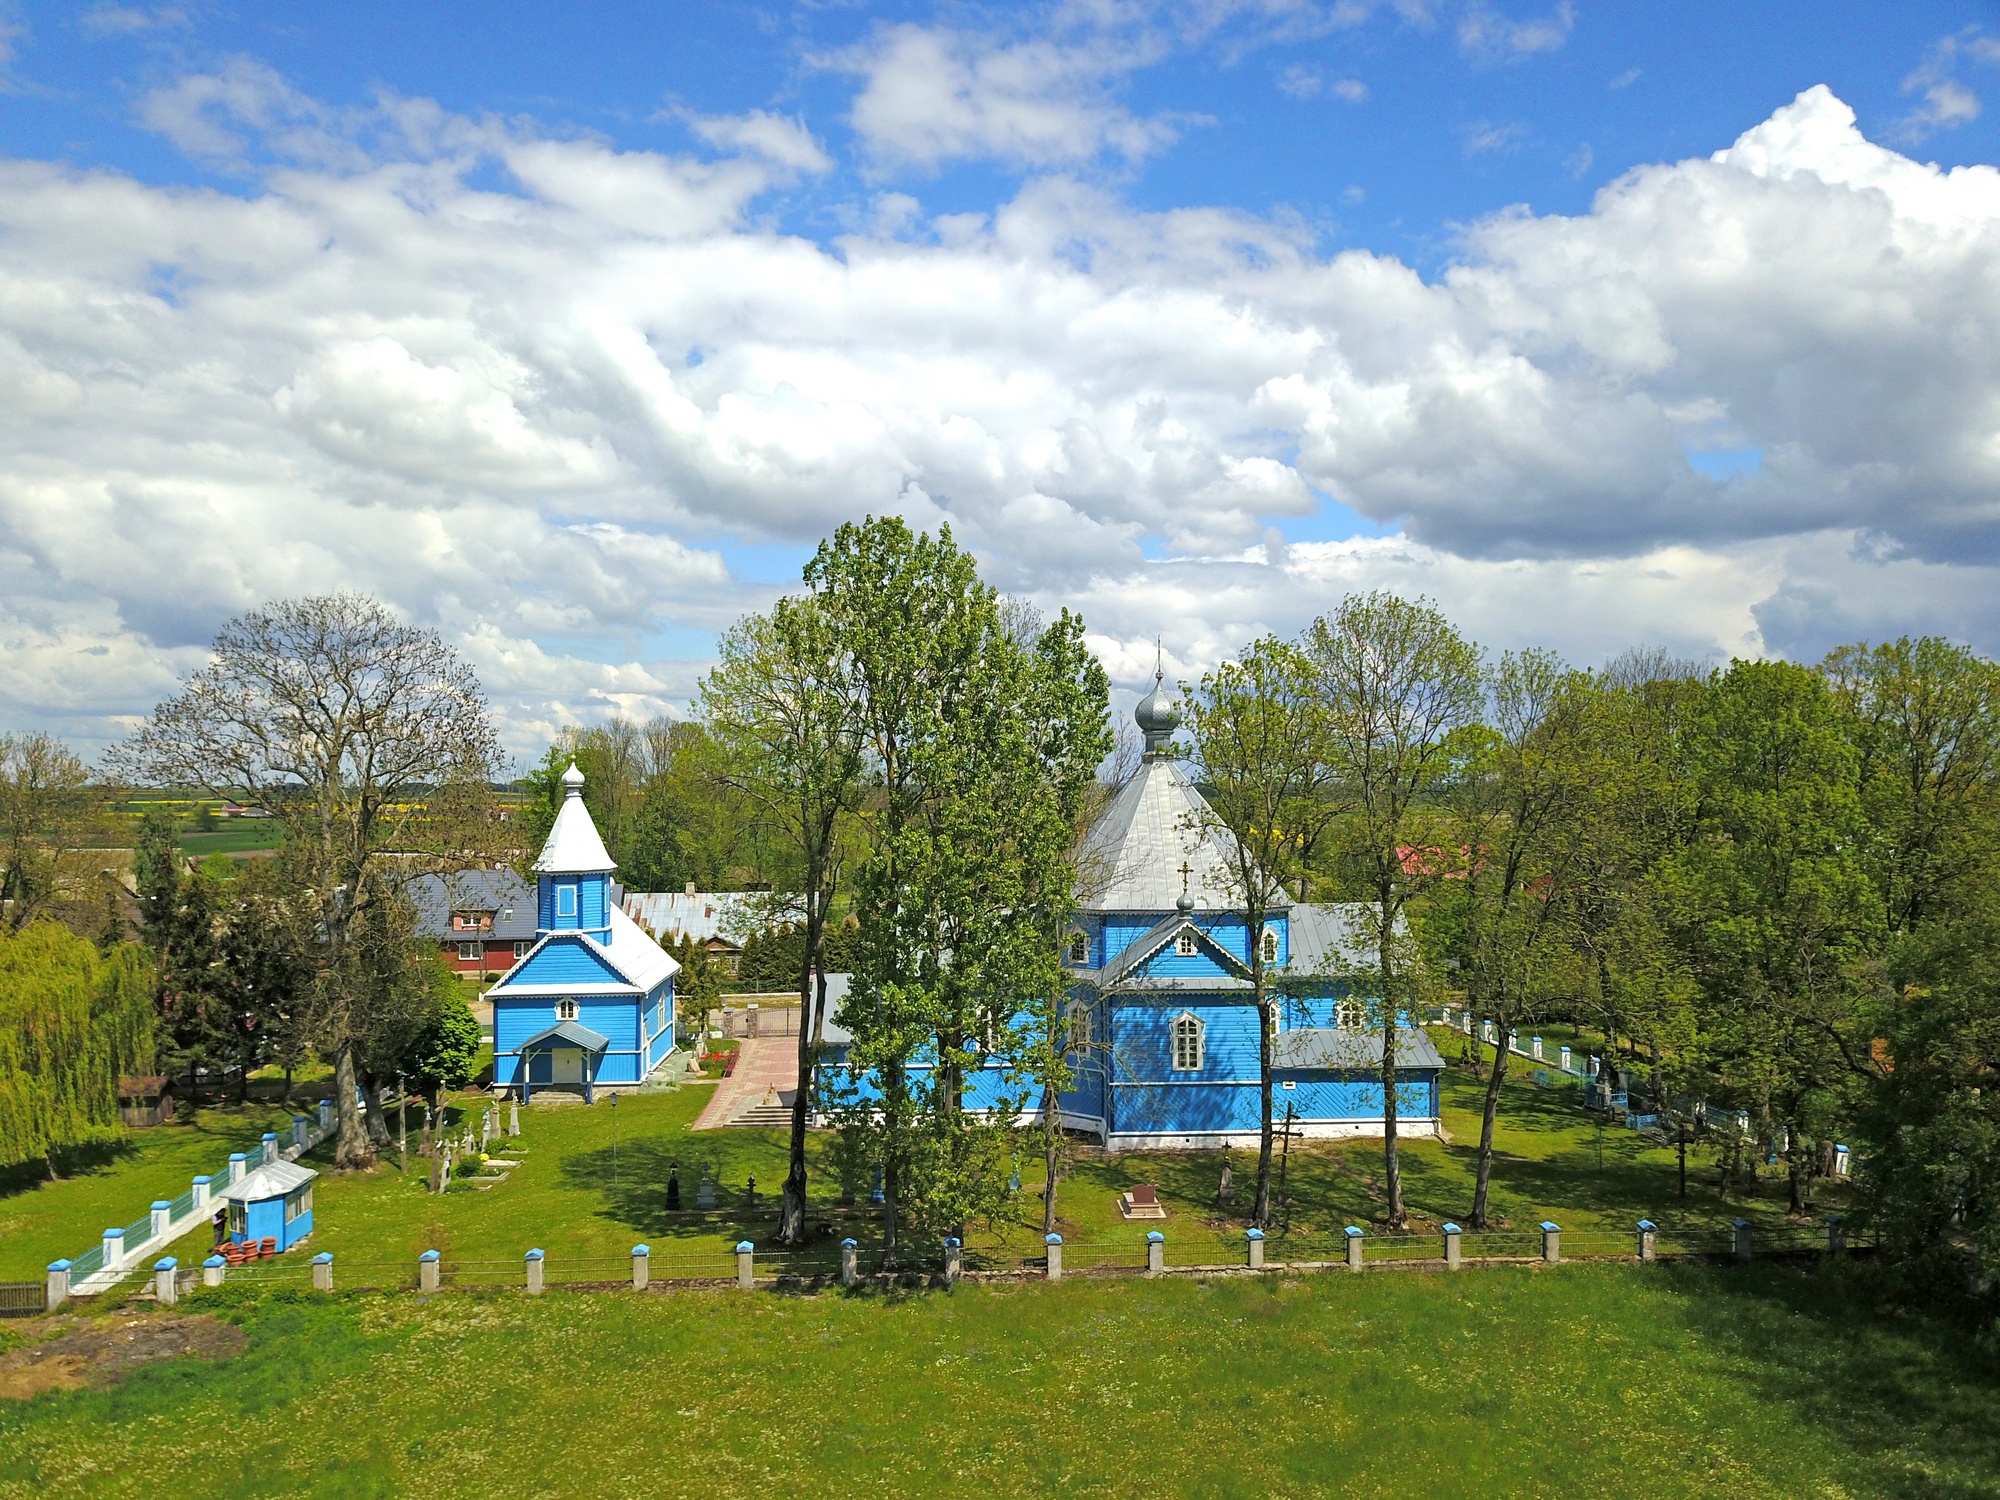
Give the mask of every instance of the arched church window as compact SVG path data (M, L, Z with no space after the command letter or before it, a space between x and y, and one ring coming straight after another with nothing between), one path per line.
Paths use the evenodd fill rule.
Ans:
M1088 964L1089 954L1089 945L1087 936L1081 932L1071 933L1068 942L1068 962L1075 966L1084 966Z
M1272 965L1278 963L1279 949L1279 940L1275 929L1267 927L1263 933L1261 941L1261 962L1266 965Z
M1199 1070L1203 1067L1204 1027L1199 1018L1185 1011L1172 1022L1172 1066L1175 1071Z
M1197 955L1198 947L1194 932L1187 930L1182 930L1177 936L1175 946L1176 955L1182 957L1192 957Z
M566 998L558 1001L556 1005L556 1014L558 1021L576 1021L578 1014L577 1000Z

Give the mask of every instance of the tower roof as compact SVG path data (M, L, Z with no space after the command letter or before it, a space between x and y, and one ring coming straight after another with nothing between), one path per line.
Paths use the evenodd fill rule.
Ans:
M561 778L565 796L545 844L533 867L539 874L569 874L608 873L616 868L582 798L584 776L573 762Z
M1163 689L1164 667L1156 662L1155 685L1153 691L1140 700L1134 711L1134 720L1144 736L1144 752L1148 758L1156 756L1180 726L1179 716Z
M1083 910L1128 912L1223 911L1240 908L1241 898L1233 872L1234 839L1176 763L1162 756L1146 759L1137 775L1122 789L1086 835L1078 861L1079 905ZM1272 903L1272 909L1285 909L1289 904L1281 893Z

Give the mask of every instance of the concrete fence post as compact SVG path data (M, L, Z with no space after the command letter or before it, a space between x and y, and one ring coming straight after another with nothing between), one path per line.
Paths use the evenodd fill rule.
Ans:
M1752 1230L1749 1221L1742 1218L1737 1218L1732 1221L1732 1253L1736 1259L1746 1261L1752 1257Z
M962 1273L962 1242L956 1237L947 1236L943 1243L943 1276L946 1287L955 1286L960 1280Z
M1537 1061L1544 1061L1544 1046L1543 1039L1539 1036L1533 1036L1531 1040L1531 1050L1533 1059Z
M229 1158L226 1186L232 1186L242 1181L247 1172L247 1153L232 1153Z
M419 1258L419 1291L423 1293L436 1293L440 1288L440 1253L434 1249L422 1253Z
M1636 1252L1642 1263L1653 1263L1657 1257L1657 1225L1649 1219L1641 1219L1636 1226Z
M261 1139L261 1164L268 1165L277 1162L279 1154L277 1142L278 1138L275 1132L265 1132Z
M737 1287L746 1291L754 1288L754 1243L746 1240L736 1244L737 1274Z
M48 1265L45 1298L45 1311L52 1312L68 1300L70 1293L70 1281L72 1262L67 1259L58 1259Z
M291 1145L302 1150L305 1145L308 1132L308 1122L306 1116L292 1116Z
M1346 1250L1346 1268L1353 1273L1363 1270L1363 1245L1364 1231L1356 1226L1347 1226L1344 1231Z
M1829 1254L1838 1255L1846 1250L1846 1232L1843 1218L1839 1215L1829 1215L1825 1217L1826 1249Z
M544 1274L545 1252L538 1248L528 1250L525 1255L525 1272L526 1292L531 1295L540 1295L544 1289Z
M325 1130L332 1128L334 1121L334 1112L333 1101L326 1099L321 1099L317 1105L319 1128Z
M155 1294L158 1301L166 1306L177 1303L177 1260L170 1256L161 1259L155 1263Z
M1154 1278L1164 1271L1164 1234L1156 1230L1147 1232L1147 1275Z
M631 1278L633 1291L643 1291L648 1288L650 1277L650 1247L642 1243L634 1246L631 1253Z
M1595 1055L1587 1055L1586 1060L1586 1077L1595 1078L1599 1071L1599 1058Z
M314 1256L311 1263L314 1290L331 1293L334 1289L333 1272L333 1255L329 1252L321 1252Z
M1539 1226L1541 1237L1541 1257L1544 1262L1551 1265L1560 1263L1560 1228L1555 1222L1543 1221Z
M1248 1267L1253 1270L1263 1269L1265 1262L1265 1235L1262 1230L1252 1227L1246 1234L1248 1250L1247 1261Z
M1848 1179L1851 1175L1852 1153L1849 1147L1837 1144L1835 1148L1833 1174L1836 1179Z
M107 1228L102 1234L102 1257L104 1268L108 1270L116 1269L124 1256L124 1232L122 1228Z
M198 1214L207 1209L209 1203L212 1178L207 1175L193 1177L191 1184L191 1195L193 1211Z
M1447 1222L1441 1226L1443 1245L1443 1257L1447 1269L1455 1271L1461 1268L1461 1254L1462 1228L1454 1223Z
M1559 1050L1559 1066L1564 1072L1572 1071L1572 1049L1567 1045L1562 1045Z
M840 1244L841 1257L840 1264L840 1286L847 1288L854 1287L858 1278L858 1243L852 1238L843 1238Z
M509 1137L519 1137L520 1133L519 1101L509 1099L509 1114L508 1133Z
M165 1234L169 1226L172 1206L169 1200L154 1200L150 1206L149 1238L157 1238Z
M202 1264L202 1280L204 1286L220 1286L224 1284L227 1262L221 1255L215 1254L205 1259Z
M1046 1258L1046 1279L1057 1282L1062 1276L1062 1253L1063 1241L1061 1235L1053 1233L1045 1236Z

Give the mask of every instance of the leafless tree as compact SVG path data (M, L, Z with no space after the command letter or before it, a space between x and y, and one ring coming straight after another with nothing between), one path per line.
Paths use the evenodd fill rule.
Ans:
M373 598L343 593L282 601L231 620L216 637L213 658L114 753L112 762L139 783L197 787L265 809L284 826L284 860L309 913L314 966L312 1032L335 1064L339 1120L336 1167L372 1165L373 1153L356 1097L360 1054L372 1030L366 1008L372 987L363 971L371 902L401 899L402 876L482 863L495 827L487 815L498 748L482 690L468 664L434 632L408 625Z

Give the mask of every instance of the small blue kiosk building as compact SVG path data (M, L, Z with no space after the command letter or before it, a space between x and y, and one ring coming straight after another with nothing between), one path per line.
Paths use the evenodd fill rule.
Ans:
M267 1238L274 1240L278 1251L285 1251L311 1233L313 1226L312 1184L318 1174L314 1169L281 1160L258 1167L221 1193L227 1207L228 1238L235 1244L255 1244Z

